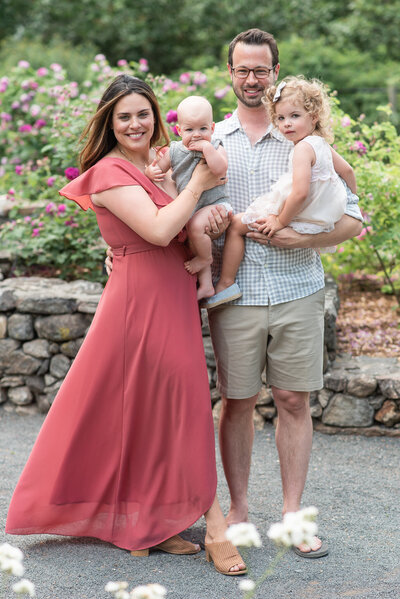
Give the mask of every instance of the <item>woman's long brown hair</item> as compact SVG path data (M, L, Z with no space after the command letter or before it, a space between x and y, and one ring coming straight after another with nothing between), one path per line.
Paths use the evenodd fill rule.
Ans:
M116 138L111 127L113 111L116 104L122 97L135 93L143 96L150 102L154 117L154 131L150 142L151 146L166 146L169 142L169 137L161 116L160 109L154 93L150 86L142 80L126 74L121 74L114 79L105 91L100 101L96 112L82 133L81 141L87 139L79 158L81 172L84 172L109 153L116 144Z

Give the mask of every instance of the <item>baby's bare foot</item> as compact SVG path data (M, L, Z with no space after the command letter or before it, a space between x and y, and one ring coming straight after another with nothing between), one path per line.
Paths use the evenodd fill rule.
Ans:
M203 259L197 256L192 259L191 260L184 263L185 269L191 274L195 274L211 264L212 262L212 258L208 259Z

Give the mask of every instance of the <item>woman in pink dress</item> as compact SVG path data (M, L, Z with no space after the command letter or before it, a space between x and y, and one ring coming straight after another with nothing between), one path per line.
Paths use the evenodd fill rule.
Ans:
M207 528L205 542L206 556L220 572L231 576L246 572L241 556L225 537L226 524L216 497L216 474L213 426L208 382L196 296L196 279L185 271L184 263L187 259L184 225L191 215L202 192L218 184L206 165L199 165L186 188L178 196L171 178L157 186L143 175L145 167L155 159L157 145L168 140L154 93L145 82L127 75L120 75L107 88L84 134L88 140L80 156L82 174L60 191L62 195L77 202L83 209L94 209L102 236L114 251L113 269L84 342L49 412L14 493L8 513L6 532L13 534L53 534L96 537L132 551L133 555L148 555L150 548L178 554L196 554L201 548L177 535L205 514Z

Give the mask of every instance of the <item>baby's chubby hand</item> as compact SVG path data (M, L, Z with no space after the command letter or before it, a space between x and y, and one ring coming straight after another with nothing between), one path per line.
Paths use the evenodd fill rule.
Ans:
M188 150L203 152L205 147L208 145L212 145L210 142L203 139L199 140L195 140L190 142L188 146Z
M165 174L158 165L157 163L157 159L154 159L152 163L146 166L145 170L145 174L148 178L154 182L160 182L164 180L165 176Z

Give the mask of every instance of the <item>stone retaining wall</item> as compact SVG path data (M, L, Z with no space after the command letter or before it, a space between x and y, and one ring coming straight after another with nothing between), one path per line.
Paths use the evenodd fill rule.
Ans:
M0 401L4 409L26 412L48 410L81 344L90 324L102 291L100 284L83 281L65 282L59 279L29 278L8 278L0 283ZM311 410L316 428L329 432L348 430L373 434L400 434L400 362L394 359L341 356L336 358L336 338L335 325L339 301L335 283L329 276L326 281L324 373L324 389L311 395ZM214 417L218 419L221 404L216 385L215 361L208 329L207 314L203 309L203 338L209 377ZM254 415L256 427L261 429L267 421L273 421L277 414L270 389L264 383Z

